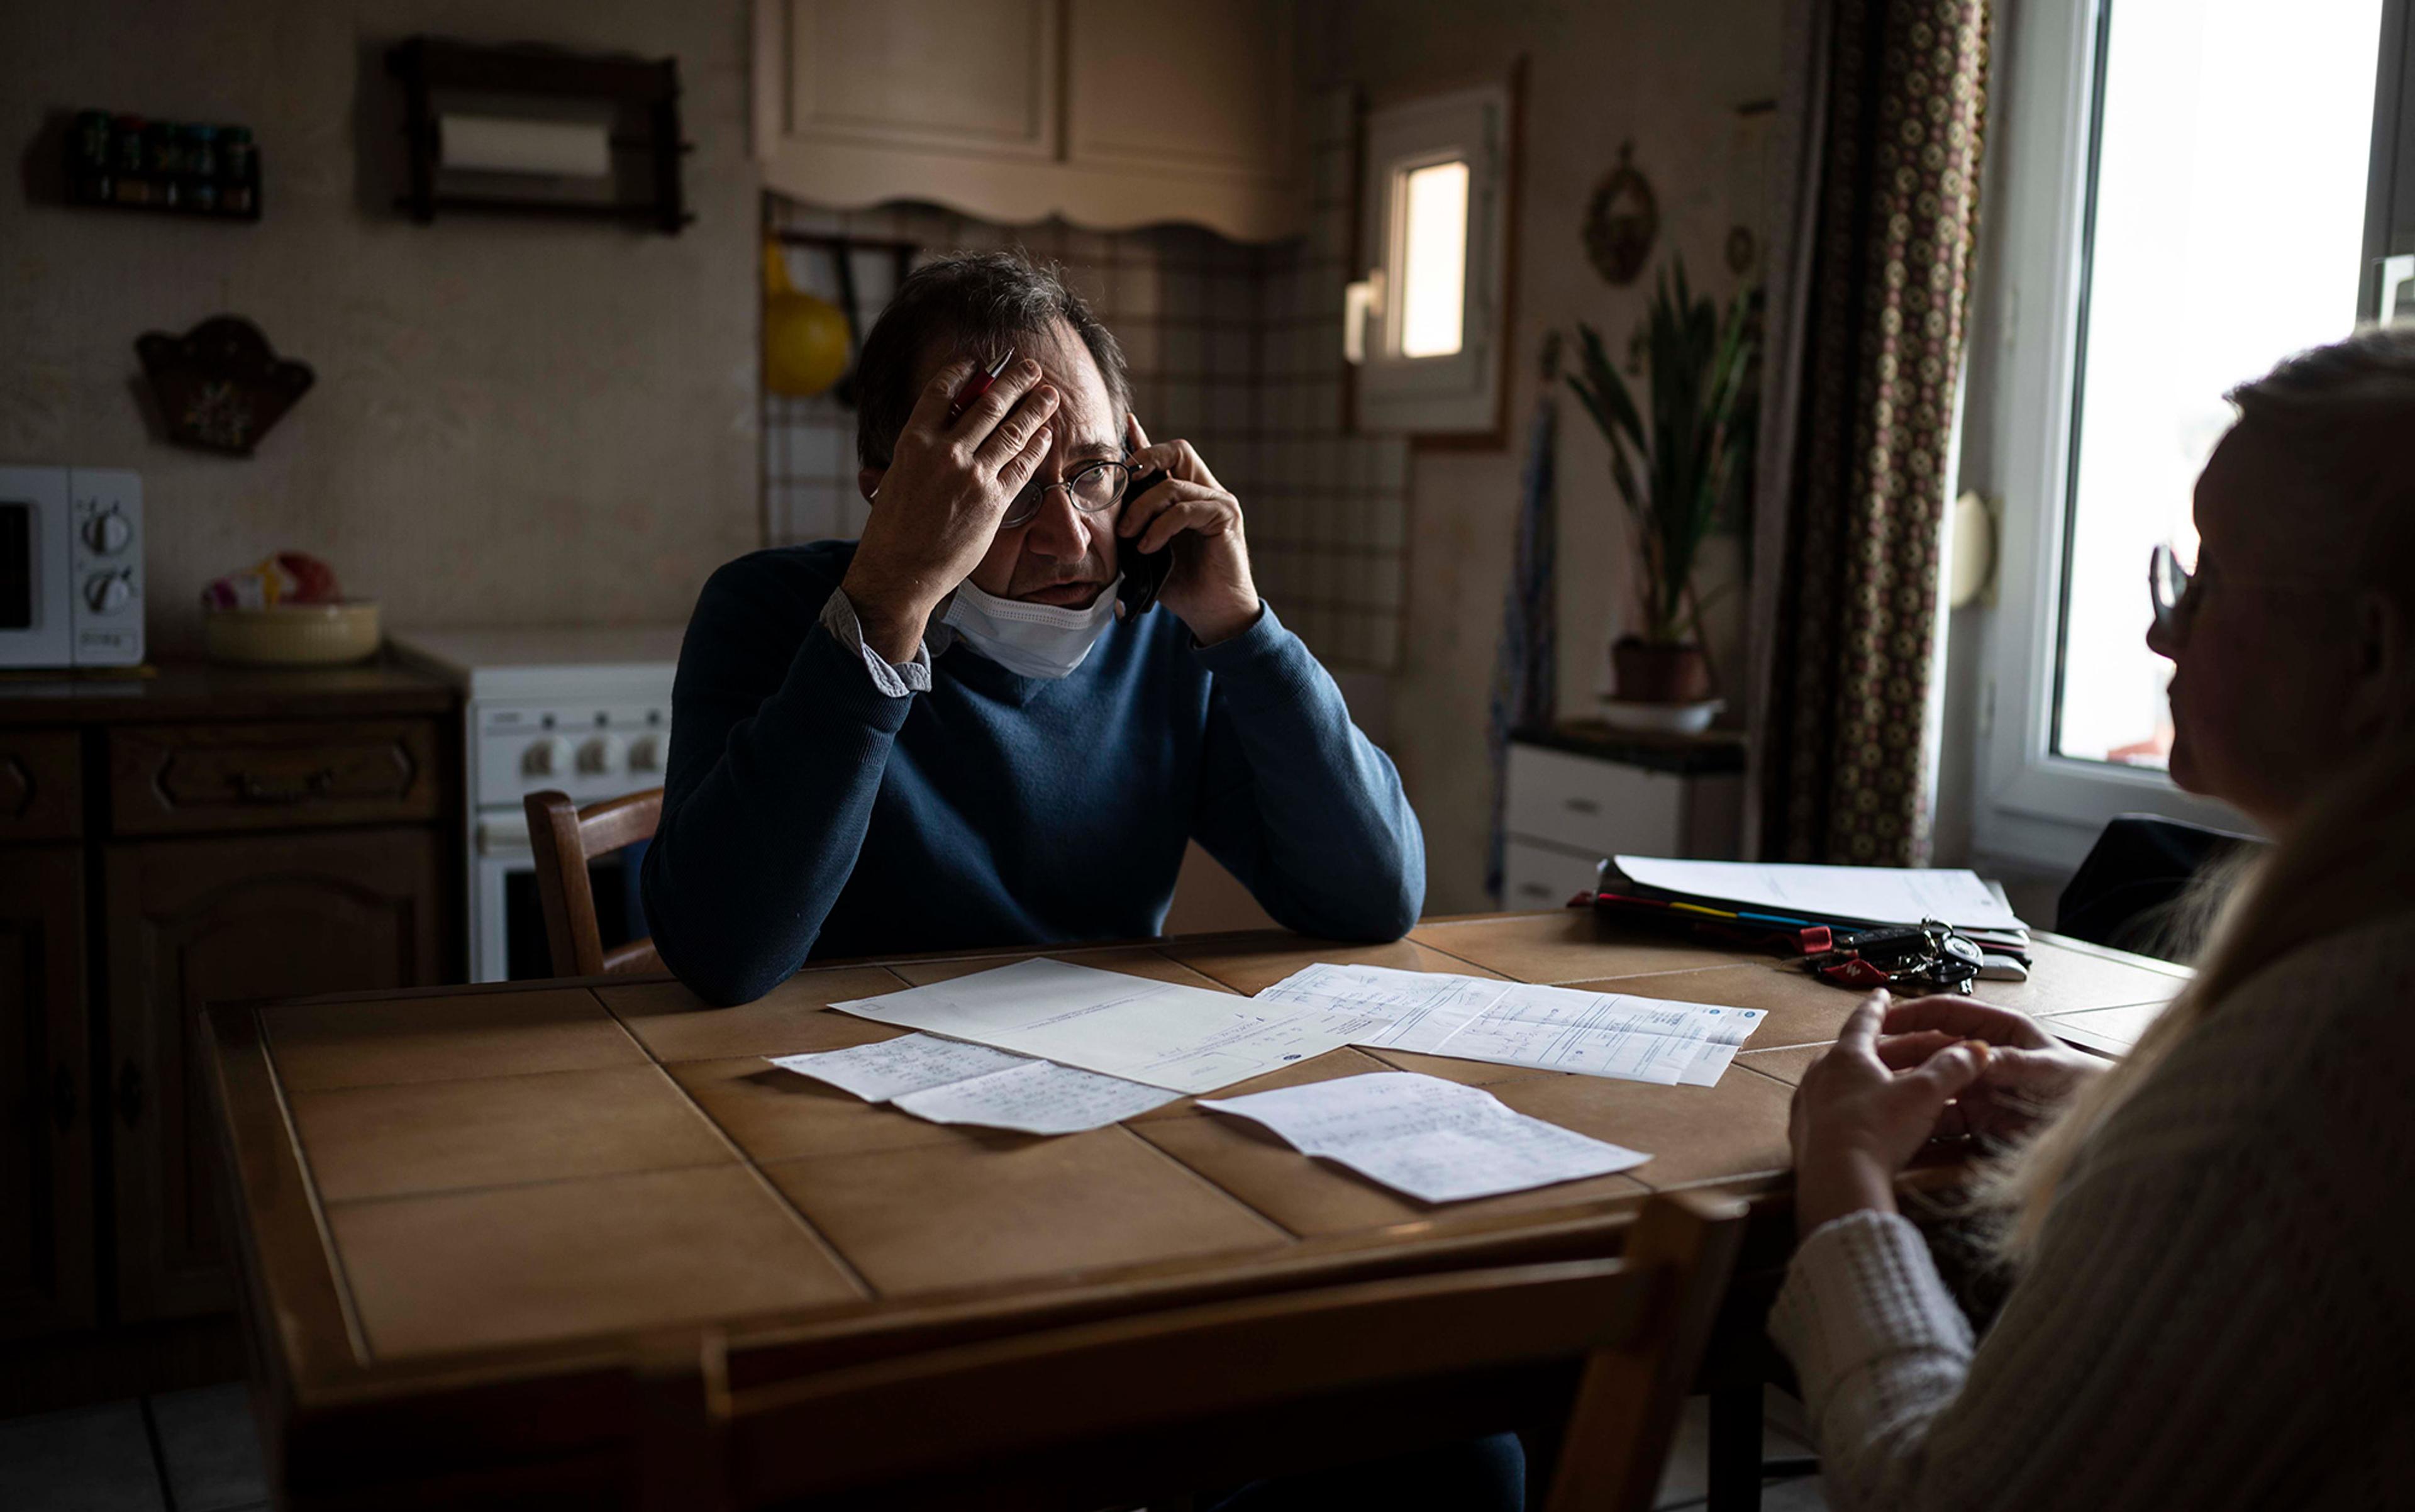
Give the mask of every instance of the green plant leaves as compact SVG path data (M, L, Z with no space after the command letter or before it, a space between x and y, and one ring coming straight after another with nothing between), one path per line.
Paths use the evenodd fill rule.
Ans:
M1747 386L1756 345L1749 330L1749 290L1737 293L1723 316L1710 297L1695 298L1681 260L1661 272L1642 328L1650 399L1649 424L1594 328L1579 322L1579 369L1566 379L1611 446L1612 479L1620 494L1642 568L1643 637L1663 644L1678 641L1685 627L1701 636L1699 602L1687 608L1699 552L1722 507L1744 490L1758 410Z

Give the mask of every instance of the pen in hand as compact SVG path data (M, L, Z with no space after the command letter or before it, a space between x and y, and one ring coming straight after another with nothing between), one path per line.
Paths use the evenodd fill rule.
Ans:
M1011 346L984 371L974 374L952 399L945 422L952 425L961 417L970 406L987 393L1015 357L1015 351Z

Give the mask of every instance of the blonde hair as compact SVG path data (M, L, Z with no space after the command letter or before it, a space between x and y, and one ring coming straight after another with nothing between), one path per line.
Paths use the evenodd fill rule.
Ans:
M2090 1083L2022 1145L1983 1170L1973 1196L2002 1218L1996 1247L2016 1263L2031 1255L2053 1202L2095 1136L2185 1040L2217 1013L2243 983L2301 946L2415 906L2415 738L2404 721L2360 764L2316 797L2271 855L2215 872L2211 886L2226 890L2195 977L2125 1058ZM2406 459L2405 438L2415 433L2415 329L2371 330L2284 361L2268 376L2231 392L2241 428L2272 444L2302 475L2318 516L2309 522L2353 552L2347 567L2406 602L2415 572L2415 467Z

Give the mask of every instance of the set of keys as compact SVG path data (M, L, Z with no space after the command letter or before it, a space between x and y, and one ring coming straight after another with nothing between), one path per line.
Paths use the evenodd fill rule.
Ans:
M1973 981L1988 972L1985 951L1975 942L1939 921L1928 920L1917 925L1885 926L1833 934L1829 949L1807 953L1803 959L1807 969L1833 984L1863 990L1881 988L1972 994Z

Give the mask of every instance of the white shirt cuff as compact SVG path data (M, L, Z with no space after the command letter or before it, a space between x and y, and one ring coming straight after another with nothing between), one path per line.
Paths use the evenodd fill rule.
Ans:
M820 612L820 623L837 642L862 661L877 689L887 696L904 698L917 692L928 692L932 684L931 659L927 644L918 642L913 657L905 664L892 664L863 641L859 615L842 589L834 590Z

